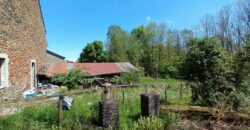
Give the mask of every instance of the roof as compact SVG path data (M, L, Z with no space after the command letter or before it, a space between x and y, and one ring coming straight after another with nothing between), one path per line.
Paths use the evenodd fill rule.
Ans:
M47 53L54 56L59 58L60 59L64 60L65 58L65 57L51 51L47 50L46 51Z
M129 62L116 62L118 63L114 63L124 72L127 72L135 69L135 67Z
M54 63L50 65L48 69L47 76L51 77L52 76L56 74L64 73L67 72L67 63Z
M122 73L123 71L114 63L77 63L75 64L74 65L74 69L79 70L80 70L87 73L88 75L93 76L101 75L114 74Z
M79 70L86 73L89 76L98 76L105 75L118 74L126 72L128 72L135 69L135 68L131 63L127 62L115 62L111 63L59 63L51 64L49 68L48 75L49 76L51 76L57 73L64 73L68 71L73 69L75 70Z

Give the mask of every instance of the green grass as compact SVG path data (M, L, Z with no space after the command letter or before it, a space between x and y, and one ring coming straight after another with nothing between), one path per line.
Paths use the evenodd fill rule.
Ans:
M139 80L145 84L156 83L167 83L172 87L166 89L166 85L157 84L138 87L122 88L116 89L116 98L119 103L119 121L120 126L119 129L124 130L128 130L133 129L134 124L140 117L140 94L146 91L160 94L162 104L180 104L189 105L191 93L190 90L186 91L186 88L183 92L183 98L184 99L180 100L179 95L179 84L184 83L184 81L182 81L171 79L158 79L146 78L142 78ZM98 102L100 101L102 92L101 90L95 91L88 89L83 90L73 90L67 93L67 94L71 95L75 93L79 94L73 96L75 100L70 111L63 111L63 121L62 125L65 130L74 129L76 130L81 129L98 129L94 126L97 124L98 116ZM47 106L41 105L37 105L33 107L29 107L25 108L19 112L9 116L4 117L0 117L0 130L29 130L44 129L42 130L51 129L56 129L57 121L57 108L56 104L48 104ZM165 90L167 90L168 102L164 102L165 96ZM123 90L125 94L124 102L122 102L123 98L122 96Z
M147 84L160 83L164 83L172 85L178 85L182 83L184 83L187 81L182 80L169 78L165 79L156 78L146 77L141 77L139 80L140 83L143 84Z

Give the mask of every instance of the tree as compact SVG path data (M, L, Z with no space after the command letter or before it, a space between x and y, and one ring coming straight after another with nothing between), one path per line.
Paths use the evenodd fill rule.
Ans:
M250 1L248 0L238 0L236 4L237 4L237 20L239 24L238 23L239 32L241 39L242 43L245 44L249 42L250 40Z
M192 103L196 105L210 106L214 106L217 105L219 94L227 90L223 88L224 82L223 72L222 67L220 63L221 63L223 59L222 54L217 42L215 40L211 39L194 39L189 42L189 48L185 63L186 71L186 78L187 78L193 82L191 86L192 94Z
M108 53L111 61L119 62L123 61L127 61L127 59L128 59L126 54L127 48L127 44L129 39L128 36L127 32L121 29L123 28L120 27L115 25L111 25L108 29L107 38L108 36Z
M233 47L232 32L232 27L231 16L231 12L230 7L226 6L221 10L220 11L218 15L217 27L216 31L217 29L217 36L220 41L221 44L223 48L224 48L228 51L233 51Z
M231 83L232 81L235 88L233 92L232 98L233 106L236 109L238 109L243 106L250 105L250 101L248 100L250 97L250 57L250 43L243 47L245 48L239 50L236 54L234 58L234 63L232 68L233 72L232 74L232 78Z
M78 59L78 62L107 62L109 58L108 57L107 52L104 51L103 46L103 42L99 41L94 41L94 42L87 44L88 45L84 48L83 49L81 54L80 55Z
M215 25L215 20L213 15L208 14L206 15L203 17L202 16L201 22L201 26L203 30L204 34L205 39L206 38L210 38L215 36L215 30L216 32L215 28L216 30Z

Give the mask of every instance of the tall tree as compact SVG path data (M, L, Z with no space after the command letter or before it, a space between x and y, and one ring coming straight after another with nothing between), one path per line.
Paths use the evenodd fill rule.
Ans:
M94 41L94 42L87 44L88 45L84 48L83 49L78 59L78 62L106 62L108 61L108 57L107 52L104 51L103 46L103 42L101 41Z
M237 20L239 24L238 25L239 31L240 31L239 33L243 44L245 44L249 42L250 40L250 1L248 0L238 0L237 3Z
M126 53L128 40L129 40L127 32L121 29L123 28L120 27L115 25L111 25L108 29L107 38L108 36L108 53L111 61L121 62L122 61L127 61L128 59Z
M217 36L220 41L221 44L223 48L229 51L233 51L233 45L232 41L233 42L231 34L232 32L231 14L231 12L230 8L227 6L226 6L219 12L218 16L217 25Z
M201 26L203 30L204 34L204 37L209 38L214 37L215 35L216 28L215 27L215 19L213 15L209 14L205 15L203 18L202 16L201 22Z

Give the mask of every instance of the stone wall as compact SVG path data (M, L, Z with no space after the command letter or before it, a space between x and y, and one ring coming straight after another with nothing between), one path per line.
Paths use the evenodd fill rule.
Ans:
M22 89L30 87L31 79L31 60L35 60L36 64L36 68L37 74L42 67L43 60L46 55L46 40L45 36L46 34L40 10L39 0L0 0L0 53L7 54L9 59L8 69L9 75L9 86L14 86Z

